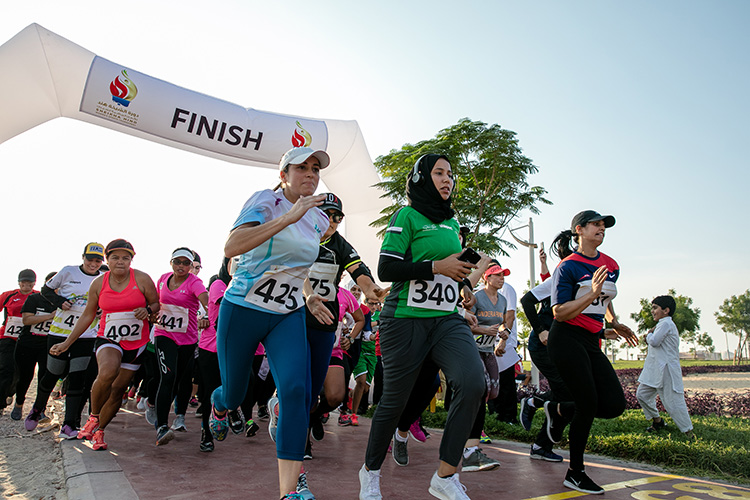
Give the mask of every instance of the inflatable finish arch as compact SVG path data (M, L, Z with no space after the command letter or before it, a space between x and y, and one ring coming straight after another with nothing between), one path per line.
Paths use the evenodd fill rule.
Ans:
M218 159L251 166L277 169L280 156L293 146L307 146L328 151L332 164L321 173L328 188L343 199L347 217L347 237L374 268L377 262L376 231L368 226L386 204L380 197L383 192L369 186L379 182L358 124L354 121L316 119L271 113L243 107L171 84L106 60L36 24L32 24L0 47L0 70L3 76L0 95L0 143L54 118L69 117L170 146Z

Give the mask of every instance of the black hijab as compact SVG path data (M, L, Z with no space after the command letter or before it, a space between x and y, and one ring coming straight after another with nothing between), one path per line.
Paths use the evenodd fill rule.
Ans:
M436 162L442 158L449 162L449 160L445 155L435 154L426 154L418 161L419 182L415 183L413 179L414 173L414 169L411 170L407 178L406 195L410 206L429 219L434 223L439 223L445 220L453 218L454 212L451 208L452 196L444 201L434 184L431 177L431 172Z

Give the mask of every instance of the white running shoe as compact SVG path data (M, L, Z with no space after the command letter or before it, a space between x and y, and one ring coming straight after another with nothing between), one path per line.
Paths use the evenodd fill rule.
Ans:
M430 484L429 493L435 497L444 500L471 500L466 493L466 488L459 480L459 474L456 473L449 477L445 478L438 477L437 470L432 477Z
M380 471L367 470L365 465L363 465L359 472L360 487L359 500L382 500L382 496L380 492Z
M185 416L180 414L178 414L175 419L171 427L172 430L182 432L187 432L187 429L185 423Z

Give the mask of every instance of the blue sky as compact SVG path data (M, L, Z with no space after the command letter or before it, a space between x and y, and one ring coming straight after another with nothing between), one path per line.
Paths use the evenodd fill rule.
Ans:
M77 2L75 9L58 1L6 6L0 22L0 44L34 21L105 58L190 89L258 109L304 116L358 120L373 159L389 150L430 137L465 116L516 131L522 148L540 169L530 182L545 187L553 204L534 217L537 241L550 242L578 211L590 208L617 216L617 224L608 234L602 250L618 260L622 270L615 307L623 318L637 309L639 297L652 297L674 287L702 309L701 329L712 334L719 350L725 350L724 335L712 318L722 300L750 288L750 268L745 257L748 246L747 158L750 74L748 64L750 5L743 1L527 2L283 2L226 1L165 3L132 1L124 11L92 1ZM6 229L0 289L12 288L19 269L32 266L40 275L77 261L85 241L127 236L140 250L135 264L156 278L167 270L170 250L184 244L198 249L210 271L217 267L227 229L250 192L275 185L275 173L220 162L61 118L0 144ZM514 272L508 280L520 292L528 276L528 253L519 249L503 262ZM135 202L114 203L106 188L115 184Z

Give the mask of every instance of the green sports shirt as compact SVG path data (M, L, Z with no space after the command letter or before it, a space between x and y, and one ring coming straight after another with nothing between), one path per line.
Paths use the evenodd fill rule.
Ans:
M414 263L418 262L439 260L462 251L459 236L459 223L453 218L436 224L413 208L408 206L399 210L392 218L386 231L380 255ZM393 282L390 294L386 298L381 317L409 318L425 318L445 316L456 312L461 284L445 276L437 275L430 280L411 280Z

